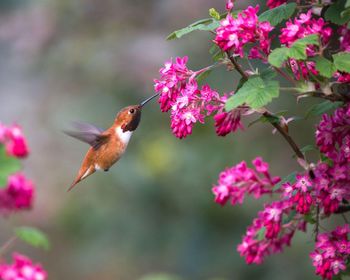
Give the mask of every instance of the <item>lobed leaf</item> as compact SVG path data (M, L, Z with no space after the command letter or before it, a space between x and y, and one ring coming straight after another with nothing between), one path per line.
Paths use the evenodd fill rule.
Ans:
M328 77L326 78L331 78L334 74L336 72L336 68L334 64L332 62L325 58L321 56L320 56L312 58L312 59L315 63L316 70L318 70L321 76Z
M305 60L307 57L306 53L306 49L308 45L319 45L318 35L316 34L312 34L300 39L299 39L293 43L289 50L288 56L291 58L293 58L299 60Z
M308 45L319 45L318 35L314 34L312 34L300 39L299 39L294 42L290 48L284 47L274 49L270 54L268 58L268 62L272 65L276 67L280 68L284 62L285 61L289 58L293 58L299 60L305 60L307 57L306 53L306 49Z
M262 79L262 77L258 75L253 75L248 79L236 93L227 100L225 107L226 110L229 111L245 103L249 106L254 109L260 108L271 102L271 100L279 95L279 84L277 81L269 79Z
M35 228L31 227L26 227L22 226L24 227L19 227L15 229L15 233L18 238L30 245L34 247L38 247L47 250L49 249L50 245L49 241L46 235L41 231Z
M337 70L344 72L350 73L350 53L348 52L341 52L334 55L333 56L334 64Z
M339 101L335 102L332 102L327 100L323 102L313 105L307 113L305 117L306 119L310 117L311 116L318 116L323 114L330 110L336 109L337 108L343 105L343 103Z
M339 25L342 25L346 23L350 20L350 14L348 13L343 13L346 6L347 8L349 4L347 0L339 0L334 3L326 10L325 15L326 20Z
M171 40L180 38L185 35L197 30L207 31L211 31L216 29L220 25L219 21L216 20L212 18L207 18L194 22L196 23L193 23L188 26L173 32L167 36L166 40Z
M4 188L6 185L8 176L20 170L21 166L20 160L14 157L8 156L6 153L4 145L0 145L0 188Z
M268 62L272 65L276 67L280 68L284 62L285 61L288 59L289 55L289 48L283 47L279 48L277 48L272 51L268 57Z
M282 21L290 18L293 14L296 8L296 3L291 3L287 4L284 4L272 9L266 11L259 16L259 20L260 22L267 21L273 26L275 26L282 22Z

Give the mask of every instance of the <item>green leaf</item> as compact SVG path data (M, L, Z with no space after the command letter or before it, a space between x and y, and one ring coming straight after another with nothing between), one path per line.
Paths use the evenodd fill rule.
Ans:
M283 47L279 48L277 48L273 50L270 54L268 58L268 62L272 65L276 67L280 68L284 62L285 61L288 59L289 55L289 48Z
M200 83L204 80L211 74L212 70L209 69L199 74L196 78L197 82Z
M316 222L316 220L311 213L306 214L304 216L304 220L309 223L311 224L315 224Z
M294 42L290 48L289 47L289 51L288 55L290 58L294 58L298 60L305 60L307 57L306 53L306 49L308 45L319 45L318 37L319 36L315 34L311 34Z
M282 224L287 224L292 221L297 213L295 210L292 210L289 214L288 216L283 216Z
M317 149L315 146L310 144L311 145L306 145L306 146L300 149L300 151L304 154L310 151L316 151Z
M265 238L266 230L265 226L264 226L257 232L256 236L256 240L260 241L264 239Z
M26 227L22 226L24 227L19 227L15 229L15 233L18 238L32 246L42 248L46 250L48 250L50 246L49 240L48 239L46 235L41 231L35 228L31 227Z
M339 0L334 3L326 10L325 15L326 20L339 25L342 25L346 23L350 20L350 15L346 13L342 15L343 10L344 12L345 6L345 5L349 5L348 4L346 0Z
M208 19L203 19L191 24L188 26L179 30L175 31L168 35L167 40L171 40L180 38L185 35L197 30L207 31L211 31L215 29L220 25L219 21L216 20L212 18L206 18Z
M333 56L334 64L337 69L338 70L344 72L350 73L350 53L348 52L341 52L334 55Z
M314 60L316 64L316 69L319 71L320 75L325 76L323 77L331 78L336 71L336 67L335 66L332 62L325 58L321 56L316 57L312 58L313 62Z
M215 8L210 8L209 11L209 15L213 18L217 20L220 20L221 18L220 13L219 15L219 11L218 13Z
M229 111L245 103L254 109L260 108L264 106L270 102L274 97L278 97L279 93L279 84L277 81L268 79L264 80L259 75L250 76L250 77L237 92L227 100L225 107L226 111Z
M333 110L343 105L343 103L339 101L335 102L333 102L326 100L327 101L313 105L307 113L305 117L306 119L312 116L318 116L323 114L330 110Z
M284 4L277 7L273 9L269 10L266 11L259 16L259 20L260 22L267 21L273 26L275 26L282 22L282 21L290 18L293 14L296 8L296 3L291 3L287 4Z
M6 186L8 176L18 171L21 167L20 160L14 157L11 157L6 154L5 147L2 145L0 145L0 188L2 188Z
M273 191L276 191L280 189L283 184L289 182L290 184L294 184L296 181L296 176L297 172L295 171L293 172L285 177L285 178L282 179L281 182L280 182L274 186Z

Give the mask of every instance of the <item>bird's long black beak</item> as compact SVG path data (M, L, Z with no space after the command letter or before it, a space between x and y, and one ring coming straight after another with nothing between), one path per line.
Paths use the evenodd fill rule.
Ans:
M141 102L140 105L142 107L151 100L159 95L159 93L158 93L154 95Z

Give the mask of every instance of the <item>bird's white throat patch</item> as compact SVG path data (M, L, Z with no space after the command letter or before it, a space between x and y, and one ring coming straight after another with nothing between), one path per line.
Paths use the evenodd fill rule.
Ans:
M124 132L121 127L117 127L115 130L116 134L122 142L126 145L127 145L133 132L129 131L126 131Z

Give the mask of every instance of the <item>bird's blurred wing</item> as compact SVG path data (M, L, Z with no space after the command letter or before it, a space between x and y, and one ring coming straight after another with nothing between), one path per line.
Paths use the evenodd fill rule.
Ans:
M109 136L108 134L103 133L104 130L93 125L88 123L76 122L74 122L73 125L75 128L75 130L64 131L66 134L77 139L86 143L93 147L95 149L97 149L108 140Z

